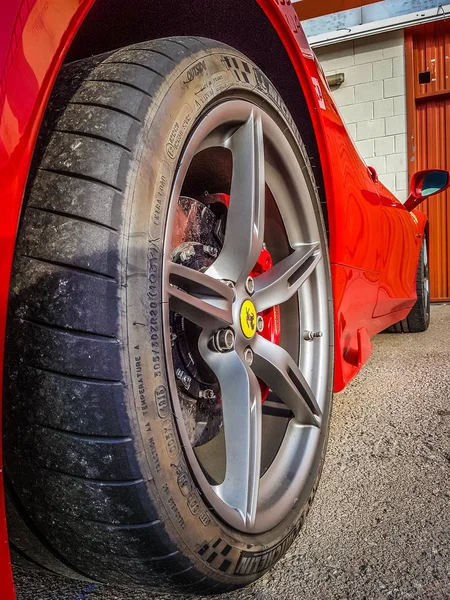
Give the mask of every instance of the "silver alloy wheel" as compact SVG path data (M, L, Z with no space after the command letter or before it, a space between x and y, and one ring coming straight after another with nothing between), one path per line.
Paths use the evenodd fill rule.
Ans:
M219 484L211 483L190 443L185 429L172 366L167 360L174 408L186 455L199 487L217 515L231 527L247 533L259 533L270 530L281 522L297 502L301 505L307 500L305 487L320 446L322 416L329 411L327 391L331 366L328 272L324 259L324 235L313 199L314 190L299 152L294 151L283 130L264 110L245 100L229 100L217 105L197 123L186 146L174 184L166 229L165 256L170 257L172 232L177 204L188 169L194 157L207 148L227 148L232 153L232 175L229 207L223 247L213 264L203 273L165 259L164 271L164 301L169 303L169 308L200 327L202 331L198 342L200 354L219 381L222 399L225 457L225 476ZM258 313L270 307L288 302L295 298L296 351L290 353L256 333L250 337L244 335L240 322L243 303L250 300ZM265 205L268 188L281 216L291 253L254 281L256 287L251 297L246 289L246 281L259 257L265 238ZM258 378L266 384L291 411L277 452L265 472L261 473L261 452L263 441L261 389ZM210 342L217 331L231 326L235 334L235 347L231 352L218 353ZM170 358L169 310L165 316L166 355ZM319 331L324 334L312 341L304 340L303 331ZM251 366L244 358L247 347L254 353Z

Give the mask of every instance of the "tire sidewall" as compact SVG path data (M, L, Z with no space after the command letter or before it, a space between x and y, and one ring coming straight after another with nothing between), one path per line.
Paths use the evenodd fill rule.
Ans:
M168 523L167 532L206 573L214 569L216 578L235 583L237 574L242 585L248 583L261 575L284 554L300 529L312 500L320 474L328 431L329 413L325 414L321 437L321 447L305 489L305 497L301 498L281 524L269 532L255 536L245 535L229 528L212 514L196 486L184 455L172 404L163 332L164 312L168 307L162 303L163 253L166 223L172 188L180 157L190 133L198 120L214 103L233 98L247 99L262 107L286 129L293 145L309 165L301 139L288 111L272 84L250 61L232 49L217 46L191 55L179 64L161 86L149 109L127 186L127 232L124 238L123 307L124 348L123 357L125 378L129 387L129 408L135 433L135 442L143 474L148 481L149 493ZM333 358L331 354L328 404L331 408L332 366ZM330 315L330 329L332 333L331 289L329 289ZM319 201L313 192L313 197L320 215ZM311 186L314 191L314 180L309 167Z

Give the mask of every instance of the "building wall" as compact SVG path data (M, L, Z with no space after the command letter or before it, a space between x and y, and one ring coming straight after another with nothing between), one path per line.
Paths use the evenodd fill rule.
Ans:
M333 91L333 95L351 135L367 164L372 166L377 170L380 180L403 202L406 198L408 186L406 132L406 93L403 31L396 31L315 49L326 74L345 73L345 83Z

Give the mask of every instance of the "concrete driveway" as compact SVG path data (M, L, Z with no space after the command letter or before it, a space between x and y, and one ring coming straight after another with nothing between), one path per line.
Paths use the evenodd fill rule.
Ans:
M226 595L227 600L246 599L276 600L377 599L450 599L450 306L433 306L431 327L426 334L380 335L374 339L374 352L369 364L345 392L336 395L328 454L321 483L305 528L286 557L264 578L244 592ZM32 574L16 570L17 600L162 600L168 597L143 592L91 586L50 576Z

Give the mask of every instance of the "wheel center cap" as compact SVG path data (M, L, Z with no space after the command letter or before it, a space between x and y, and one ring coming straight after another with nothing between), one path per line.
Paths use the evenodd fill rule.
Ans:
M253 303L249 300L245 300L241 306L240 317L240 322L242 331L244 335L247 339L251 339L255 335L257 328L257 312Z

